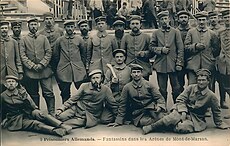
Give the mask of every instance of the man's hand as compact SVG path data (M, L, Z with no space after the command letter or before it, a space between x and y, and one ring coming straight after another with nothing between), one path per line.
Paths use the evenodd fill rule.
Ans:
M181 71L182 70L182 66L176 65L176 71Z
M43 120L44 119L44 115L40 110L36 109L32 111L32 116L36 118L35 119L39 120Z
M113 77L112 79L112 83L118 83L118 78Z
M221 125L217 126L217 128L224 130L225 129L229 129L230 127L229 125L224 122L222 122Z
M201 43L197 43L196 45L196 49L199 51L201 51L205 49L205 45Z
M23 78L23 73L19 73L18 76L19 80L22 80Z
M170 52L170 49L166 47L163 47L162 49L162 53L166 55Z
M59 109L58 108L55 114L55 116L59 116L63 111Z
M158 106L156 109L157 114L158 113L161 112L162 108Z
M110 123L106 126L109 127L116 127L121 125L119 124L115 122L116 123Z
M40 71L43 69L43 65L41 64L37 64L37 70Z
M145 57L145 52L143 51L139 51L138 54L139 57Z
M181 117L181 122L183 122L186 118L186 112L182 112Z

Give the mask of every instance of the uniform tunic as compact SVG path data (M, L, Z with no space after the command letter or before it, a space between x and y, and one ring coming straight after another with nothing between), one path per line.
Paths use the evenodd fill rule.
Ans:
M57 67L56 72L59 79L63 82L77 82L83 80L86 74L86 70L82 60L84 51L83 45L84 47L84 43L81 37L75 35L71 36L69 36L65 35L57 39L54 49L54 60L57 62L55 63Z
M147 112L152 112L154 113L157 107L161 107L164 111L166 109L165 105L165 101L163 97L160 93L157 88L153 87L149 82L143 79L140 80L142 81L138 84L133 81L132 81L124 86L121 96L121 101L119 102L118 115L116 119L116 123L122 124L123 122L126 111L126 104L130 104L132 112L131 110L134 126L138 126L140 121L142 117L144 117Z
M145 34L141 32L139 32L136 34L135 34L132 32L129 33L131 34L126 34L122 39L121 45L121 49L122 49L126 50L127 54L126 64L128 65L134 63L141 65L144 69L143 72L143 76L147 76L151 74L151 67L149 61L151 54L150 56L149 47L150 39L149 35ZM144 53L144 56L142 57L136 54L141 52Z
M77 117L78 117L84 121L81 126L90 127L92 127L96 125L100 120L100 118L105 102L113 109L115 110L117 108L117 104L114 98L110 89L106 86L102 84L100 89L96 89L95 90L90 81L89 83L83 83L80 87L76 94L68 99L59 109L63 110L64 111L60 116L60 120L67 119L64 123L68 123L68 120L71 120ZM73 115L69 115L64 112L68 110L69 109L73 109L74 111ZM73 118L69 118L67 117L72 117Z
M1 56L0 60L1 58L0 64L1 62L1 83L4 83L5 81L5 76L7 75L11 75L18 76L18 73L23 73L22 64L19 53L18 45L16 41L13 39L9 37L8 37L5 39L1 38L0 43Z

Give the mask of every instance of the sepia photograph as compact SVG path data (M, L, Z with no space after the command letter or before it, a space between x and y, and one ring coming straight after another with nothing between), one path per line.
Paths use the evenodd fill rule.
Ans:
M0 49L1 53L0 62L0 140L1 146L142 146L230 146L230 0L224 0L0 0Z

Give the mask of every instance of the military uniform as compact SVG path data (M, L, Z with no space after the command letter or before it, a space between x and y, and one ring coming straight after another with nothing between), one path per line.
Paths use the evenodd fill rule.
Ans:
M126 105L129 104L130 106L131 114L133 122L133 125L143 127L141 126L148 125L156 121L162 117L163 116L163 112L161 112L166 110L165 103L165 101L163 97L160 93L157 88L153 87L149 82L142 78L138 85L136 82L132 81L124 86L121 96L121 100L119 103L118 114L116 118L115 122L119 124L123 124L125 115L126 113ZM157 112L156 110L159 106L162 110L163 111Z

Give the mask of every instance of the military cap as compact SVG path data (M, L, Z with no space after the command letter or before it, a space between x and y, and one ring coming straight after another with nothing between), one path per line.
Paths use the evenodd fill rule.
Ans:
M75 21L73 20L67 20L62 24L67 25L75 25Z
M201 11L203 12L199 12L195 14L196 19L197 18L202 17L208 17L208 13L205 11Z
M93 70L89 73L89 77L93 76L95 74L102 74L102 71L100 69L96 69L94 70Z
M169 11L163 11L157 14L158 19L160 19L160 18L165 16L169 16Z
M221 11L223 17L224 16L229 15L230 13L230 9L226 9Z
M125 25L125 22L121 20L116 20L113 24L113 26L120 25Z
M179 16L183 14L186 15L190 16L190 13L184 10L180 11L177 13L177 16Z
M213 16L218 16L218 12L216 11L212 11L208 12L208 16L210 17Z
M13 75L6 75L5 80L9 79L13 79L17 81L19 80L18 77L17 77Z
M105 21L106 23L106 17L102 16L98 17L95 19L96 24L97 23L101 21Z
M117 53L121 53L125 55L126 55L126 51L123 49L115 49L112 54L113 54L114 57Z
M132 70L143 70L143 67L141 65L137 64L130 64L131 71Z
M131 17L130 21L134 20L138 20L141 21L142 19L142 17L138 15L131 15Z
M38 22L38 19L35 17L30 17L27 21L27 23L34 22Z
M84 23L88 24L88 20L84 19L80 19L82 20L78 21L78 26L79 26Z
M211 76L211 72L207 69L202 69L204 68L197 70L196 73L197 76L206 76L210 77Z
M5 25L9 25L11 23L8 21L2 20L4 21L0 21L0 26Z
M43 12L43 16L44 18L49 17L54 17L53 13L49 12L45 12L44 14Z
M20 20L16 20L11 22L11 27L18 26L22 27L20 26L22 26L22 21Z

